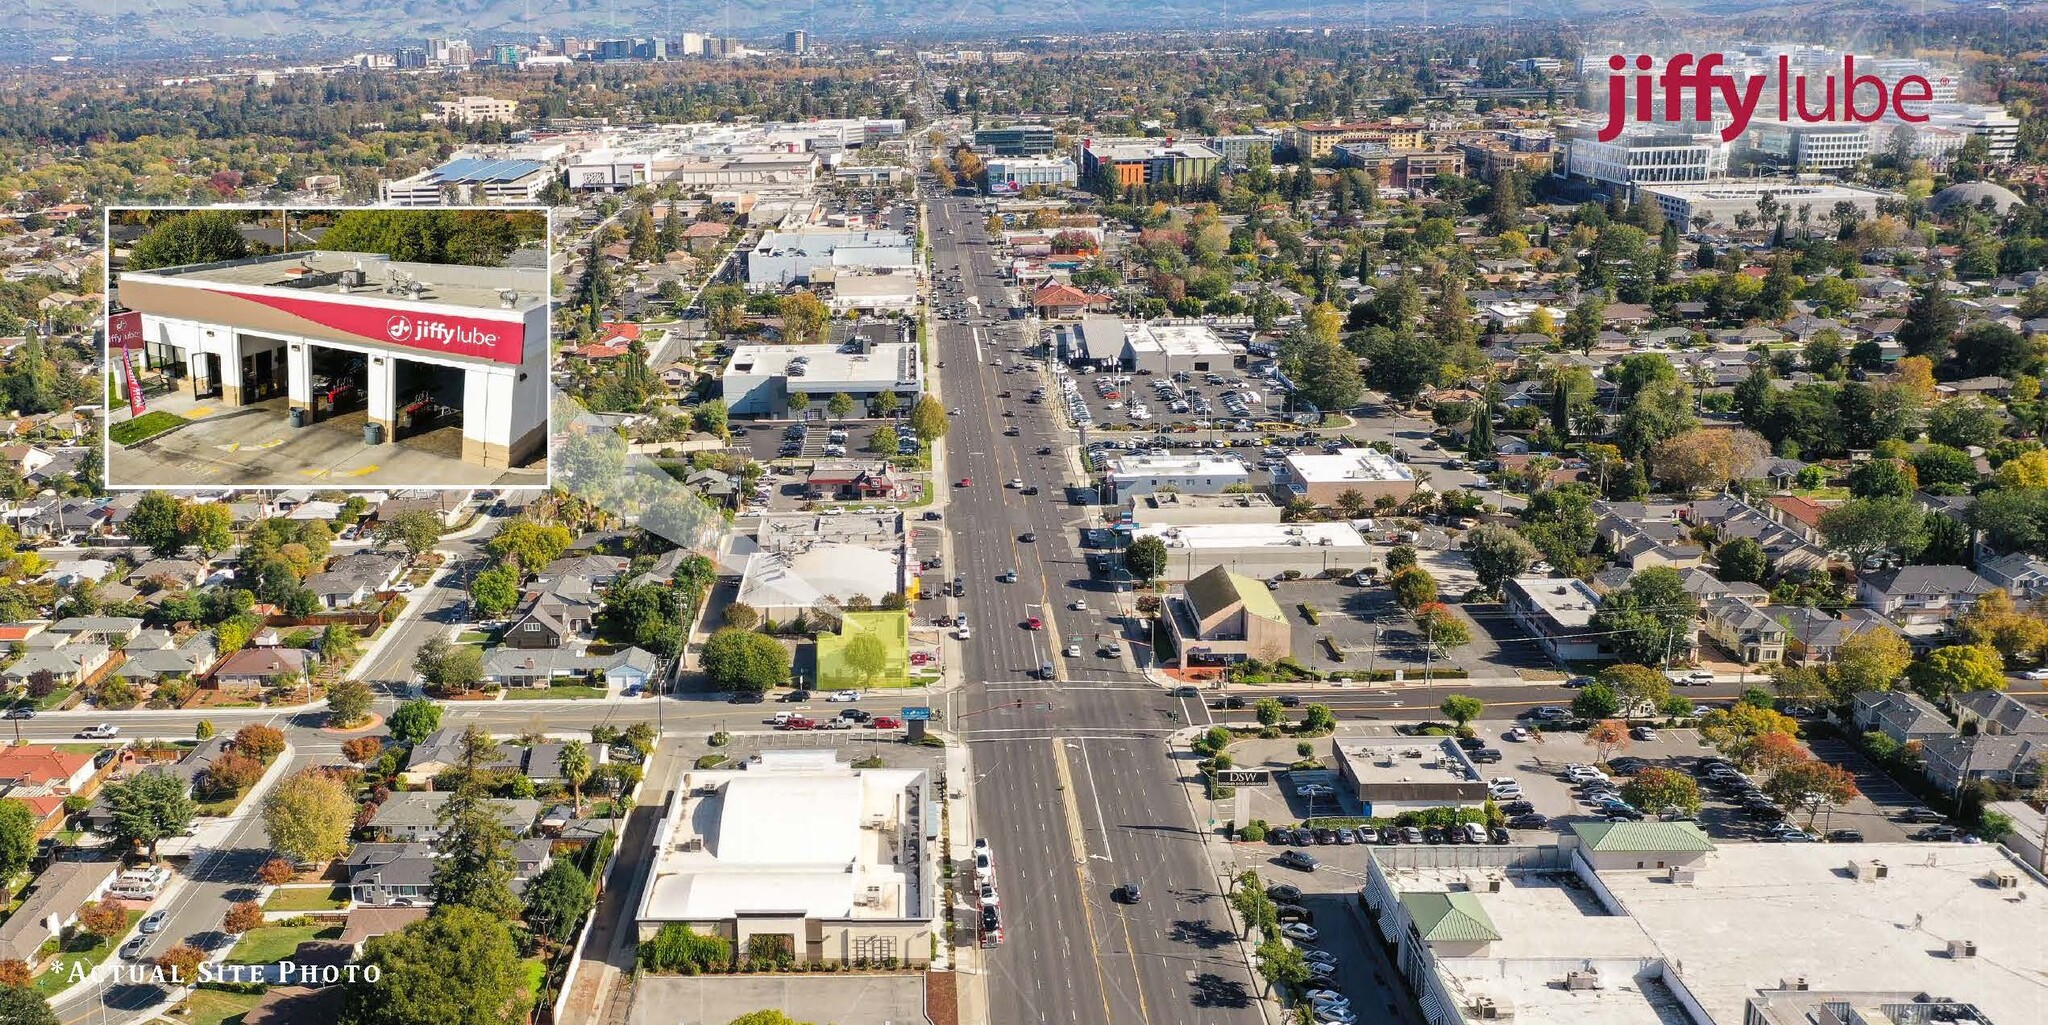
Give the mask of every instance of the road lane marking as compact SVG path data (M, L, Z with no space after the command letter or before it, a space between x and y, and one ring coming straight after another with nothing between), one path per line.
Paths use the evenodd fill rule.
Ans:
M1070 853L1091 954L1102 998L1105 1022L1115 1020L1110 1007L1107 983L1102 967L1102 960L1089 897L1089 882L1086 872L1088 863L1078 807L1073 792L1073 779L1062 742L1054 739L1051 743L1056 777L1062 796L1062 805L1069 833Z

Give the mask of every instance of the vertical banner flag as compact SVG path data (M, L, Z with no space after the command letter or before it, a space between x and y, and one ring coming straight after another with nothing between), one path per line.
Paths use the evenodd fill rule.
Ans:
M147 409L136 372L134 353L143 346L143 336L139 312L131 311L112 315L108 319L107 337L109 350L120 349L126 378L126 387L132 416L139 416Z

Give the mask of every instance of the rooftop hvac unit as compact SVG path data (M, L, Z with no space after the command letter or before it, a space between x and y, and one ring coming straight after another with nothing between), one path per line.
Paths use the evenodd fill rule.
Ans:
M1952 940L1947 943L1947 954L1952 959L1975 958L1978 952L1976 942L1969 940Z
M497 294L501 308L510 309L515 307L519 298L519 292L514 289L499 289Z
M1679 885L1691 885L1695 883L1697 875L1697 870L1690 866L1672 865L1669 870L1669 879L1671 883Z
M1884 861L1877 859L1853 861L1848 866L1853 877L1859 881L1873 881L1888 878L1889 869Z
M1998 870L1993 870L1987 873L1986 882L1998 889L2017 889L2019 885L2019 878L2017 874Z
M1780 989L1788 991L1810 991L1810 983L1808 977L1801 975L1793 977L1781 979Z
M1598 970L1593 968L1568 972L1564 981L1567 991L1584 991L1597 990L1603 988Z
M1509 999L1481 995L1473 998L1470 1009L1472 1019L1496 1020L1509 1019L1513 1017L1513 1005Z
M1498 874L1489 874L1484 879L1485 891L1491 893L1498 893L1502 892L1504 884L1504 880L1502 876Z

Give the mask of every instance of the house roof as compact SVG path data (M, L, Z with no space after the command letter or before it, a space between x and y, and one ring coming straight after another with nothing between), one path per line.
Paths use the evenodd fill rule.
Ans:
M1217 566L1188 581L1184 588L1187 599L1199 618L1205 618L1242 601L1246 614L1276 621L1284 621L1284 615L1269 589L1260 582Z
M91 763L92 755L63 751L43 745L28 744L0 749L0 779L12 780L31 785L47 785L67 781L76 773Z
M397 931L428 916L430 909L422 907L402 908L376 908L358 907L349 912L346 926L338 941L346 944L357 945L371 938Z
M1592 822L1576 821L1569 824L1585 849L1598 853L1711 852L1715 846L1696 824L1688 822Z
M1976 596L1995 589L1991 584L1966 567L1949 565L1921 565L1900 567L1867 574L1862 578L1864 583L1880 594L1887 596L1921 594L1961 595Z
M1868 691L1857 693L1852 699L1859 712L1889 726L1900 736L1943 736L1951 734L1954 728L1947 718L1929 703L1913 694L1900 691Z
M1965 710L1982 720L1995 724L2001 732L2011 734L2048 734L2048 719L2003 691L1970 691L1955 697L1952 702L1960 710Z
M304 672L310 660L310 653L303 649L276 647L250 647L234 652L221 661L214 669L213 676L274 678Z
M1503 938L1475 894L1468 892L1443 892L1425 891L1401 893L1400 900L1414 922L1415 928L1423 940L1431 942L1491 942Z

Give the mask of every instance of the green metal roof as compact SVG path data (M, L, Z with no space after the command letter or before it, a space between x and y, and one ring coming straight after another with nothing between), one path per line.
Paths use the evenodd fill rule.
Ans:
M1400 895L1400 900L1412 919L1421 938L1430 942L1488 942L1503 939L1475 894L1468 892L1408 892Z
M1715 847L1695 823L1645 821L1641 822L1572 822L1571 827L1587 850L1600 853L1628 853L1711 852Z

